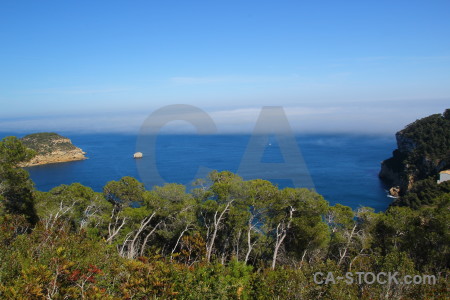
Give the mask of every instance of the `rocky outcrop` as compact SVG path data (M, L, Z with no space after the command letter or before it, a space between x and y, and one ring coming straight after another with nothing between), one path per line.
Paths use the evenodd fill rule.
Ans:
M74 161L82 160L86 159L85 154L80 148L79 150L67 151L69 152L61 151L54 151L47 155L38 155L28 162L20 165L22 167L28 167L47 164L67 162Z
M85 154L81 149L73 145L70 139L54 133L38 133L25 136L21 140L25 146L35 151L37 154L33 159L26 163L19 165L22 167L28 167L47 164L58 163L82 160L86 159Z
M408 192L413 186L415 182L425 179L431 176L436 176L440 171L448 166L450 162L450 120L449 118L450 110L446 110L444 114L438 114L429 116L411 123L402 130L396 133L397 148L393 153L392 157L381 162L381 169L378 176L391 186L390 193L393 196L402 195Z
M442 164L437 162L437 164L426 157L415 157L413 154L416 148L415 142L412 140L403 136L401 131L396 134L397 146L398 148L393 152L393 156L381 163L381 169L378 176L392 187L390 191L395 187L395 195L391 193L390 194L397 197L402 194L410 190L415 181L425 178L438 172L439 168Z
M389 190L389 194L394 197L396 197L396 198L400 196L400 187L396 186L395 187L391 187Z

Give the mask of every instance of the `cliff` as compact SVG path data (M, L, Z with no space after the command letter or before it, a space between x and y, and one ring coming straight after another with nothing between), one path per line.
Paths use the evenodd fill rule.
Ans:
M436 176L442 170L450 167L450 109L448 109L442 114L436 114L418 120L408 125L402 130L396 133L397 149L393 151L393 156L382 162L379 177L392 186L398 187L400 191L399 194L403 195L412 189L415 182Z
M27 147L35 151L37 154L32 160L19 166L26 167L48 164L82 160L86 159L85 154L81 149L73 145L70 139L54 133L37 133L35 134L31 134L26 136L21 139L22 143Z

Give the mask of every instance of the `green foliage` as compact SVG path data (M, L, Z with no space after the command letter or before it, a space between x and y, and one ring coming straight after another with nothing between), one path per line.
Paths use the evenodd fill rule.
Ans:
M422 207L418 210L414 210L408 207L391 207L382 217L377 225L376 231L375 244L379 246L382 254L385 255L394 252L402 251L408 254L414 261L415 265L418 270L440 272L446 269L450 263L449 251L450 239L450 232L448 226L448 222L450 219L449 207L450 203L450 194L446 194L436 200L437 205L433 207Z
M107 299L111 298L105 290L111 288L109 276L114 276L117 265L120 260L115 251L102 243L88 238L83 233L71 234L66 223L62 222L56 227L46 229L43 223L38 224L29 235L18 235L12 243L7 248L0 251L3 255L1 263L2 267L0 287L0 298L12 299L71 298Z
M24 137L21 140L24 146L35 151L39 154L44 155L57 150L62 151L69 151L77 149L68 139L58 134L54 133L34 133L36 134L31 134Z
M248 266L243 263L232 260L229 264L225 266L217 263L203 264L190 269L184 269L182 274L176 274L175 283L177 298L184 299L250 299L252 272L252 267Z
M436 183L436 178L440 170L450 168L450 109L448 109L442 114L435 114L415 121L407 126L401 131L397 133L397 141L401 140L410 144L410 149L406 150L398 149L393 152L393 156L383 162L384 167L391 171L379 175L393 178L385 178L397 182L390 182L401 187L401 197L392 203L394 205L407 206L417 209L424 205L432 205L433 199L445 193L449 192L449 186L445 183L438 186ZM393 177L389 173L396 174Z
M449 255L450 235L448 225L450 206L450 193L431 192L437 187L430 182L423 183L422 189L432 189L423 194L418 186L416 194L420 201L430 203L417 208L392 206L384 213L375 213L373 209L362 207L355 211L348 207L338 204L331 206L316 192L305 189L286 188L281 190L269 182L262 180L245 181L231 172L214 172L196 189L189 193L183 185L169 184L148 190L136 179L129 177L107 183L102 194L78 183L58 186L48 192L38 192L28 187L36 199L36 209L40 220L37 224L29 223L27 215L14 213L5 205L27 180L26 171L11 166L7 172L17 171L18 181L10 181L12 194L3 193L1 202L4 207L0 219L0 298L9 299L301 299L410 299L414 298L443 299L448 296L448 285L445 275L450 264ZM437 285L429 286L412 285L408 286L359 283L349 284L339 280L334 284L318 284L313 281L315 272L333 272L334 277L343 276L348 272L381 272L398 271L405 274L440 274ZM3 171L2 176L9 180L12 175Z
M16 166L23 162L27 162L35 156L35 152L29 149L27 149L21 141L15 137L5 137L0 143L0 164L4 167L8 166L9 167Z
M402 132L405 137L414 141L416 148L414 151L415 156L427 157L431 159L441 159L450 155L450 119L448 118L449 112L448 108L444 113L444 115L436 114L418 120L408 125Z
M96 193L90 188L84 186L78 183L74 183L70 185L62 185L54 188L48 192L36 192L36 209L40 219L43 220L49 224L54 223L61 219L66 221L74 231L85 229L94 233L98 227L105 224L108 220L109 214L112 208L111 203L107 202L101 193Z
M450 109L446 109L444 113L443 112L443 116L446 120L450 120Z
M29 178L28 172L16 167L21 163L28 161L35 155L34 151L27 149L16 137L5 137L0 143L0 212L23 215L27 217L28 221L33 224L37 222L37 217L34 206L33 184Z
M435 200L446 193L450 193L450 181L437 184L436 180L432 177L426 179L415 182L411 190L406 194L400 198L394 201L392 205L407 206L412 208L417 209L425 205L429 206L435 204Z
M286 201L284 205L292 205L295 209L293 216L292 225L287 235L286 242L286 249L291 255L300 259L312 258L312 252L325 249L326 248L330 238L329 230L327 226L323 221L323 217L327 211L329 207L328 203L324 200L322 196L312 191L305 189L298 189L286 188L281 191L280 197ZM286 211L286 207L279 207L279 209ZM275 219L280 218L277 215Z
M129 206L135 204L142 204L144 200L144 194L145 190L144 185L137 180L131 177L124 177L118 181L111 181L106 184L103 191L105 198L114 205L121 208Z

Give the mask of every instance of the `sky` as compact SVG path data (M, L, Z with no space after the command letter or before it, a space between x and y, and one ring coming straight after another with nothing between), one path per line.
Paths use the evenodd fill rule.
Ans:
M261 1L0 1L0 131L17 132L51 131L98 132L136 132L146 117L159 108L173 104L187 104L195 106L210 114L221 132L251 132L262 106L282 106L294 130L301 132L323 132L394 133L416 119L435 113L441 113L450 106L450 1ZM190 127L186 123L175 123L174 130Z

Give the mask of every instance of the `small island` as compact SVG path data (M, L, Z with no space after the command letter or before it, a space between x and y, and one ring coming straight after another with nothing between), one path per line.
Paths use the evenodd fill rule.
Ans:
M81 149L73 145L70 139L55 133L34 133L21 138L21 142L28 148L33 150L38 154L28 162L19 165L22 167L28 167L47 164L58 163L82 160L86 159L85 155L86 153Z

